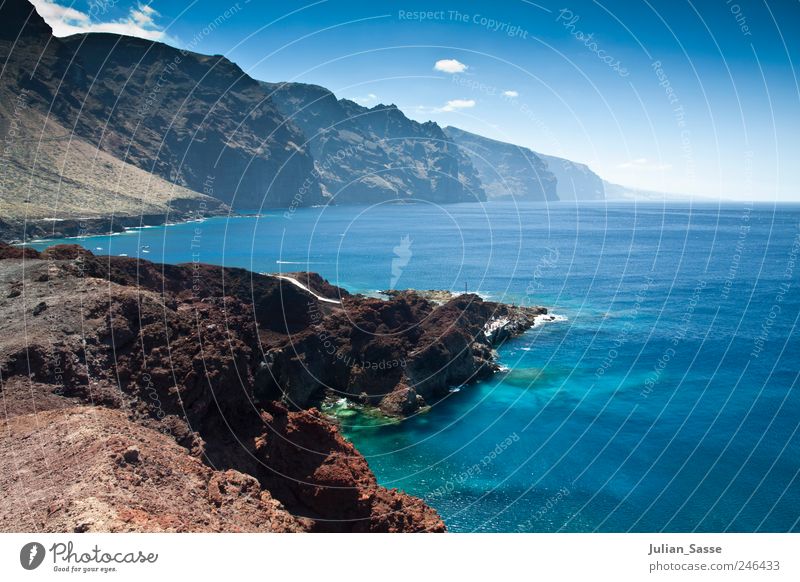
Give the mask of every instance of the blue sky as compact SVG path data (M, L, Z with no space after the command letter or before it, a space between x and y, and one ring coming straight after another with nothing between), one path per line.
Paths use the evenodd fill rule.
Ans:
M37 7L60 36L83 30L102 30L147 37L208 54L225 54L255 78L270 81L299 81L319 84L368 106L393 102L414 120L432 120L589 164L604 179L634 187L723 198L767 201L800 199L800 95L794 63L800 63L800 3L793 0L767 3L747 0L683 1L530 2L525 0L482 2L319 2L220 0L130 2L126 0L35 0Z

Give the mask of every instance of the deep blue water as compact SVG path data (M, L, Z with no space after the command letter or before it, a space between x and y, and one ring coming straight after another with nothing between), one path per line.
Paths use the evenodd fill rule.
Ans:
M368 292L391 287L394 261L395 287L468 289L498 300L545 305L568 319L533 330L500 348L501 362L511 369L485 383L463 387L428 412L392 425L353 411L339 411L346 433L366 457L382 484L421 496L439 510L451 531L779 531L800 530L800 418L798 317L800 313L800 206L651 204L521 205L494 203L486 205L418 205L300 209L288 218L281 212L132 231L119 236L83 238L80 242L97 253L126 254L163 262L203 261L269 272L311 270L350 290Z

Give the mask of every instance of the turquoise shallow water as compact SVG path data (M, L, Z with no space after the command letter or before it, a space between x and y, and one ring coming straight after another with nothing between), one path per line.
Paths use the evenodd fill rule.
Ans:
M438 509L452 531L798 531L800 514L800 421L798 316L800 312L800 206L590 204L586 205L493 203L485 205L419 205L299 209L288 217L281 211L135 231L116 236L87 238L78 241L98 253L125 254L165 262L201 261L270 272L312 270L353 291L369 292L393 287L468 289L497 300L546 305L568 320L539 327L500 348L501 362L510 369L487 382L461 388L427 413L399 423L385 423L353 411L340 417L346 434L366 456L382 484L417 494Z

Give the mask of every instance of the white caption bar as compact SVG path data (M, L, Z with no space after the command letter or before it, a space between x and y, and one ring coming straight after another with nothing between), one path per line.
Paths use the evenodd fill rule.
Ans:
M255 575L264 580L319 579L328 582L367 580L395 581L424 580L514 580L573 579L628 581L657 580L800 580L800 538L795 534L498 534L393 535L369 534L339 535L303 534L0 534L0 571L6 580L93 579L138 581L176 575L183 579L211 579L234 580Z

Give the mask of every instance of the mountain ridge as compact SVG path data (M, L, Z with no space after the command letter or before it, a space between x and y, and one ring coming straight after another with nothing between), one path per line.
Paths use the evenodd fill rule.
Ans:
M325 204L368 204L392 201L479 202L512 196L525 200L603 200L603 181L587 166L433 122L411 120L394 104L366 107L315 84L258 81L223 55L206 55L149 40L110 33L84 33L58 38L28 0L7 0L1 5L0 46L7 54L0 85L5 104L22 91L26 95L24 137L57 134L67 136L62 148L18 138L15 157L4 164L5 181L15 186L5 189L0 200L7 219L72 219L103 214L124 217L165 215L178 220L201 207L213 214L233 209L292 208ZM0 106L0 129L8 134L15 122L15 111ZM50 186L21 189L21 177ZM30 191L49 193L30 207ZM149 192L156 193L153 204L145 201ZM29 162L42 157L47 167ZM44 147L46 156L36 154Z
M469 154L487 190L491 192L490 198L512 197L531 200L568 201L601 200L605 197L603 180L586 165L559 157L539 153L525 147L489 138L448 125L443 131Z
M548 170L547 165L541 157L530 149L488 138L447 125L444 129L445 134L469 156L478 173L490 199L509 197L530 200L559 200L556 192L557 184L555 176Z
M360 203L393 200L424 200L434 202L454 202L485 201L485 193L470 162L458 148L453 148L441 127L434 122L421 123L410 119L395 105L377 105L369 109L347 99L338 99L330 89L317 85L298 83L261 83L272 91L271 95L284 115L297 124L306 135L325 193L338 203Z
M217 199L167 180L97 146L92 137L75 130L74 120L79 116L90 83L82 67L71 67L72 55L68 47L51 35L51 29L30 4L22 0L6 0L0 9L0 52L5 56L0 74L0 133L3 137L2 160L0 164L0 236L8 240L23 239L30 236L63 236L90 232L99 227L105 232L141 223L150 224L227 212L227 207Z

